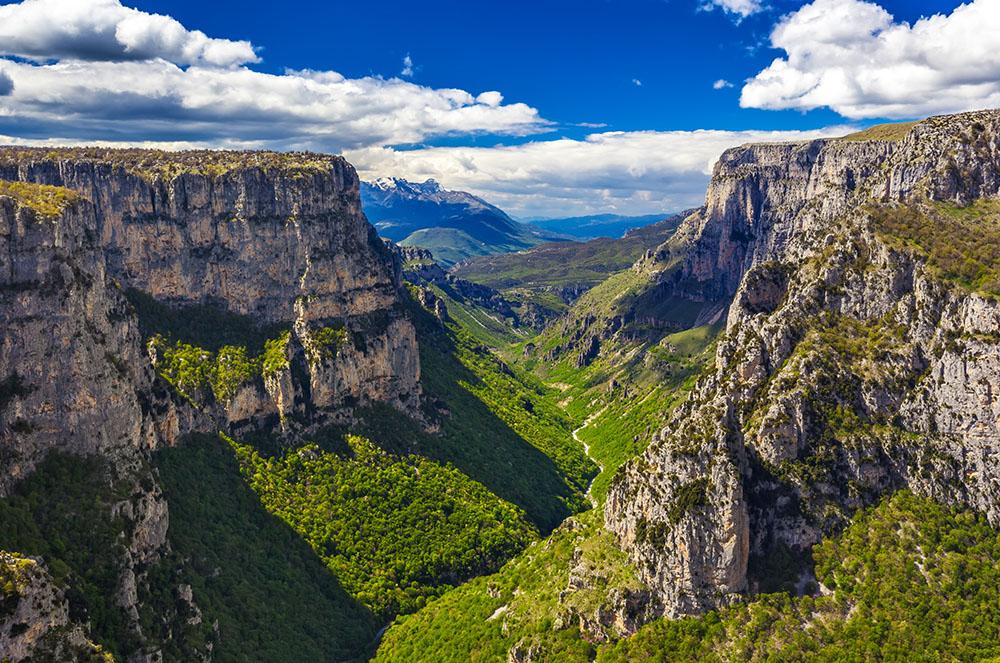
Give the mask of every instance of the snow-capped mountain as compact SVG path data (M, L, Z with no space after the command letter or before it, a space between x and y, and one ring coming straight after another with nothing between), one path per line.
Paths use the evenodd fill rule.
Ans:
M451 264L472 256L493 254L526 249L544 242L566 239L560 235L517 222L499 208L470 193L444 189L433 178L419 184L398 178L385 177L361 184L362 203L366 214L382 236L403 244L430 249L440 263Z

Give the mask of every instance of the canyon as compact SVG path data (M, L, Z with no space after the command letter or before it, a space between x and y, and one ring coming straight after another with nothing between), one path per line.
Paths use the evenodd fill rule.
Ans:
M10 518L9 540L34 550L0 543L0 652L14 659L232 660L267 645L273 660L296 660L296 646L318 660L614 660L647 634L691 627L718 653L737 638L715 627L765 607L813 632L851 619L863 601L849 593L862 577L833 586L828 547L856 541L859 527L881 532L884 510L943 509L984 537L1000 525L1000 266L1000 111L980 111L879 128L841 138L732 148L717 161L703 206L617 240L543 247L445 269L430 251L383 241L364 215L359 177L344 158L306 153L1 148L0 173L0 514ZM32 526L72 529L44 495L66 489L60 507L107 535L108 572L95 579ZM294 585L291 597L254 606L253 622L231 611L233 587ZM556 292L551 270L568 254L591 261L573 292ZM223 559L245 543L252 583L212 585L231 572ZM947 551L963 559L941 568L976 567L969 534ZM290 613L273 642L250 644L250 634ZM831 602L842 601L828 611L791 608L781 601ZM332 609L300 610L319 595ZM899 525L899 541L917 528Z

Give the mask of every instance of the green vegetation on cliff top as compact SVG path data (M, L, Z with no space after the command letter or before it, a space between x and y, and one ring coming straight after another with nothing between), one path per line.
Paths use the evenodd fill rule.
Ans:
M146 179L172 179L180 175L199 175L215 178L237 170L256 169L299 177L330 171L334 164L342 161L341 157L309 152L202 150L172 151L137 148L106 148L94 147L66 148L42 148L0 147L0 166L49 161L70 161L112 165Z
M892 142L901 140L907 136L912 128L918 124L918 120L913 122L888 123L873 126L861 131L850 134L839 139L840 140L852 142L875 141L888 141Z
M80 195L74 191L61 187L15 181L0 180L0 197L9 197L14 199L18 204L33 210L41 217L46 219L58 217L68 207L74 202L80 199Z

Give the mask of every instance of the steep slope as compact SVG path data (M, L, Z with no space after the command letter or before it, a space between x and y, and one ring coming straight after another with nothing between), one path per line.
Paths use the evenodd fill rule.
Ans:
M1000 654L996 633L1000 627L995 559L1000 552L998 532L980 517L945 508L931 500L903 491L858 514L846 530L812 549L818 578L831 593L794 597L784 593L767 594L756 600L696 618L658 621L599 653L597 660L605 663L644 660L691 661L719 661L946 660L987 660Z
M522 250L543 242L561 239L559 235L543 231L515 221L500 209L469 193L444 189L432 179L422 183L412 183L396 178L384 178L372 183L362 183L362 199L365 212L382 236L406 246L413 246L431 250L442 265L449 266L469 257Z
M139 150L7 150L0 151L0 209L3 213L3 328L0 358L0 464L0 550L11 550L11 565L36 565L2 600L13 609L0 615L0 635L19 659L67 652L139 660L354 659L370 649L379 624L478 574L492 572L526 545L586 504L585 489L595 470L570 434L571 426L538 382L501 361L439 306L424 310L401 281L401 263L361 215L357 176L343 159L321 155L219 152L169 153ZM488 289L464 281L457 296L479 300ZM49 605L23 610L32 596L44 597ZM49 592L49 576L66 592Z
M981 517L944 508L932 501L903 491L856 515L847 529L813 548L818 578L831 592L794 597L785 592L765 594L743 603L698 617L656 620L634 632L651 608L648 589L590 512L569 520L546 541L537 543L494 576L473 580L411 616L397 621L384 637L376 661L557 661L561 663L663 661L682 663L740 661L983 660L1000 654L996 633L1000 625L996 558L1000 551L1000 535Z
M42 618L8 642L12 652L41 656L38 648L65 649L46 633L52 628L90 629L115 654L155 651L162 645L156 624L143 624L138 615L147 572L166 552L167 507L159 487L149 479L148 456L150 449L174 442L195 416L161 387L142 347L138 326L122 293L109 282L103 254L98 245L98 222L94 207L74 192L63 188L21 183L0 185L0 329L0 447L0 496L10 499L3 509L0 547L12 553L35 556L62 582L71 577L68 614ZM177 624L178 614L162 613L156 622ZM205 655L205 647L192 641L189 656ZM28 482L37 476L42 488L34 490ZM69 457L100 459L86 464ZM5 613L3 620L24 618Z
M565 242L544 244L525 251L481 257L465 261L450 270L455 276L500 290L516 304L522 318L530 321L538 329L563 312L586 291L615 273L630 267L647 251L667 241L688 214L682 213L630 231L618 239L600 238L585 242Z
M712 300L735 293L714 367L641 458L629 463L613 483L605 510L606 522L670 616L695 613L735 601L762 587L810 579L809 548L844 526L855 511L902 487L948 504L978 510L997 526L1000 500L996 487L999 404L992 387L1000 374L1000 307L996 298L996 196L1000 188L1000 112L982 112L925 120L887 139L853 139L736 148L718 162L705 209L688 220L680 233L690 248L680 257L669 244L650 259L675 263L678 282ZM769 565L775 559L796 560L778 572Z

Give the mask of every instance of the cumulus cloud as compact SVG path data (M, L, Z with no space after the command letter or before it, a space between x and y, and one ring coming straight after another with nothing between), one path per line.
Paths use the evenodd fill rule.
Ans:
M703 9L709 9L720 8L727 12L743 18L762 10L764 5L758 0L711 0L702 6Z
M411 57L408 53L403 59L403 68L400 73L401 76L408 77L412 77L414 73L414 65Z
M418 144L435 136L482 134L527 136L552 127L532 106L506 102L499 91L470 92L458 89L435 89L397 78L366 77L352 80L334 71L289 70L279 74L255 71L253 47L249 43L210 38L169 18L136 12L113 0L25 0L19 4L0 6L0 51L19 56L0 60L0 143L140 145L170 148L217 147L344 151L365 176L396 175L418 180L433 177L450 187L477 192L519 214L559 215L614 210L624 213L674 210L700 203L712 161L727 147L749 141L800 139L816 134L768 132L597 132L582 140L561 139L494 148L457 147L404 150L391 147Z
M187 29L172 17L148 13L122 6L118 0L25 0L20 3L0 6L0 53L38 60L60 59L101 60L144 60L160 58L182 65L232 66L260 61L250 42L208 38L202 31Z
M345 154L366 180L389 174L417 181L433 178L450 188L475 192L516 215L558 216L613 211L636 214L674 211L701 204L713 164L725 149L745 143L809 139L850 133L852 127L835 127L810 132L744 131L607 132L591 134L583 140L562 139L496 147L441 147L399 151L388 148L371 148L349 151Z
M504 104L502 94L493 90L477 95L460 89L434 89L396 78L367 77L351 80L334 71L286 71L281 74L262 73L248 66L258 60L250 43L211 38L170 18L126 8L117 0L25 0L18 4L0 6L0 53L19 57L4 59L0 87L0 133L35 139L54 137L67 141L144 141L339 151L348 147L418 143L439 135L490 133L520 136L545 130L548 124L534 109L522 103ZM403 74L413 74L413 60L405 57Z
M497 107L502 103L503 97L501 93L497 91L488 91L482 93L476 97L476 102L491 107Z
M713 89L720 90L734 87L732 83L727 80L723 79L717 79L713 84Z
M748 82L742 90L741 107L809 110L826 106L848 118L907 118L1000 105L1000 7L997 0L977 0L961 5L948 15L938 14L918 20L913 25L895 21L892 15L876 3L859 0L817 0L784 17L771 34L771 45L786 52Z
M429 88L401 80L370 77L350 80L335 72L289 71L277 76L244 68L182 68L162 60L147 62L62 62L50 65L9 62L4 67L16 85L13 95L0 99L0 133L84 139L198 141L209 143L237 140L262 146L335 150L363 145L393 145L419 142L430 136L481 132L520 135L538 131L545 124L535 109L520 103L501 105L496 92L478 100L465 90Z
M642 81L638 79L634 78L633 77L632 82L635 86L640 87L642 86Z

